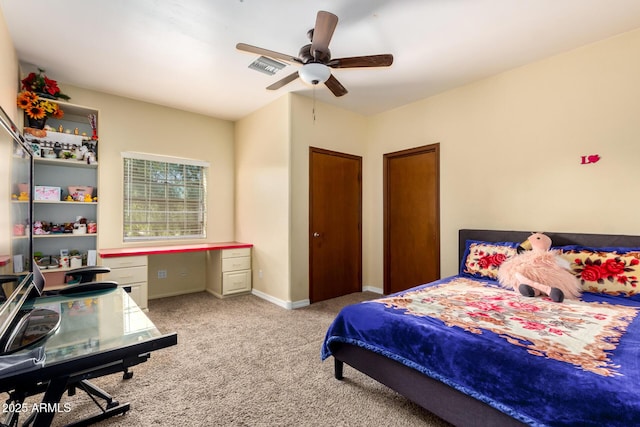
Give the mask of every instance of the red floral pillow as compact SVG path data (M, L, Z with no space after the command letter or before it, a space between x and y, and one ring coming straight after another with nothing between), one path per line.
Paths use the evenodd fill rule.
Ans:
M496 242L494 243L468 240L460 269L461 274L463 274L478 278L482 278L496 280L499 266L506 260L517 254L517 249L518 243L512 242Z
M640 251L615 251L592 249L561 250L561 256L571 263L571 271L580 279L584 291L614 295L632 296L640 293L638 282L640 275Z

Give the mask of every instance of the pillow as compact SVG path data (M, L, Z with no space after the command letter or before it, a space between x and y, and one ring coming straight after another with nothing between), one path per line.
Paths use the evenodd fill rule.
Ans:
M496 280L499 266L507 259L517 254L517 248L520 243L510 242L488 242L473 240L466 240L465 251L461 261L460 274L476 278L480 278Z
M594 248L578 246L557 247L560 251L560 256L568 261L572 272L581 282L583 291L619 296L631 297L640 293L638 286L638 279L640 275L640 248L607 247L603 248Z

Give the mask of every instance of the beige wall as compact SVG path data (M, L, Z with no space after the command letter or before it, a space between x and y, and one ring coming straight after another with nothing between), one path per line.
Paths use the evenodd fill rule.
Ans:
M439 142L441 159L441 205L442 275L447 276L457 272L457 229L469 227L476 228L632 234L640 234L640 205L636 184L640 162L640 29L480 81L370 118L368 124L368 142L365 171L374 190L366 192L365 211L371 218L365 233L372 241L364 248L367 254L365 284L382 285L382 155L387 152ZM599 154L601 159L598 163L581 165L581 156Z
M167 254L148 256L148 299L168 297L188 293L204 291L206 279L206 268L204 268L206 260L206 252L193 252L185 253ZM157 273L160 269L166 271L166 279L159 279Z
M234 178L233 123L223 120L71 86L64 85L61 90L70 96L73 103L99 109L99 129L98 226L98 248L112 248L149 245L149 243L123 243L122 236L123 224L122 161L121 152L131 151L202 160L210 163L207 179L208 214L207 219L207 241L230 241L234 239ZM165 296L183 291L204 290L205 264L192 261L194 257L182 258L175 256L172 262L166 262L166 258L149 257L149 297ZM160 269L167 270L167 279L158 279L156 272ZM196 240L165 241L164 244L199 242ZM189 274L185 274L185 266L189 267Z
M122 152L131 151L202 160L210 163L207 179L208 214L207 221L207 239L211 241L228 241L234 239L234 210L233 123L223 120L71 86L65 85L62 90L69 95L73 103L99 109L99 180L98 184L99 208L99 248L108 248L149 245L144 243L124 244L122 239L123 219Z
M291 279L290 300L295 303L308 301L309 295L309 155L309 147L321 148L359 156L365 156L367 117L327 104L316 102L314 115L314 105L312 99L298 95L292 94L291 99L291 220ZM374 184L366 174L363 178L363 188Z
M0 8L0 58L3 58L0 62L0 105L16 124L17 118L16 96L18 89L18 62L16 53L9 35L7 26ZM5 254L9 254L11 249L10 238L10 225L8 220L10 216L10 173L8 159L10 158L11 148L11 139L6 136L4 130L0 130L0 138L2 138L2 144L0 144L0 180L3 184L0 187L0 255ZM9 140L9 144L4 142Z
M327 104L316 103L314 121L312 99L295 94L286 94L275 102L236 122L236 240L253 242L253 286L255 291L274 298L274 302L287 307L294 307L308 303L309 242L308 238L309 222L308 206L309 198L309 146L318 147L363 156L366 121L365 117Z
M290 206L290 193L289 189L290 177L290 98L285 95L276 101L236 122L235 128L236 224L236 240L254 244L252 261L253 289L258 292L284 302L289 301L290 277Z
M0 57L3 59L0 62L0 105L15 123L18 111L16 105L16 95L18 91L18 78L19 74L18 67L18 59L11 39L6 24L1 8L0 11Z

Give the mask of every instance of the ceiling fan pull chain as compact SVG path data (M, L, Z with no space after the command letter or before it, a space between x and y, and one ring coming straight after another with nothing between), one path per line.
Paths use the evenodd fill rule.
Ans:
M313 100L312 113L313 123L315 126L316 118L315 112L316 102L316 85L314 85L312 86L313 96Z

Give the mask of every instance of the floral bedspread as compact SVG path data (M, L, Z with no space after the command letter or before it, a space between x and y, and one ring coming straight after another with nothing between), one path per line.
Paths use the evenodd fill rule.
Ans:
M330 357L332 342L344 342L360 346L384 355L442 381L530 425L640 425L640 399L636 398L640 380L640 302L620 297L585 293L581 301L554 302L544 298L525 298L512 291L500 288L495 282L456 276L394 295L347 307L341 311L329 329L322 350L322 359Z

